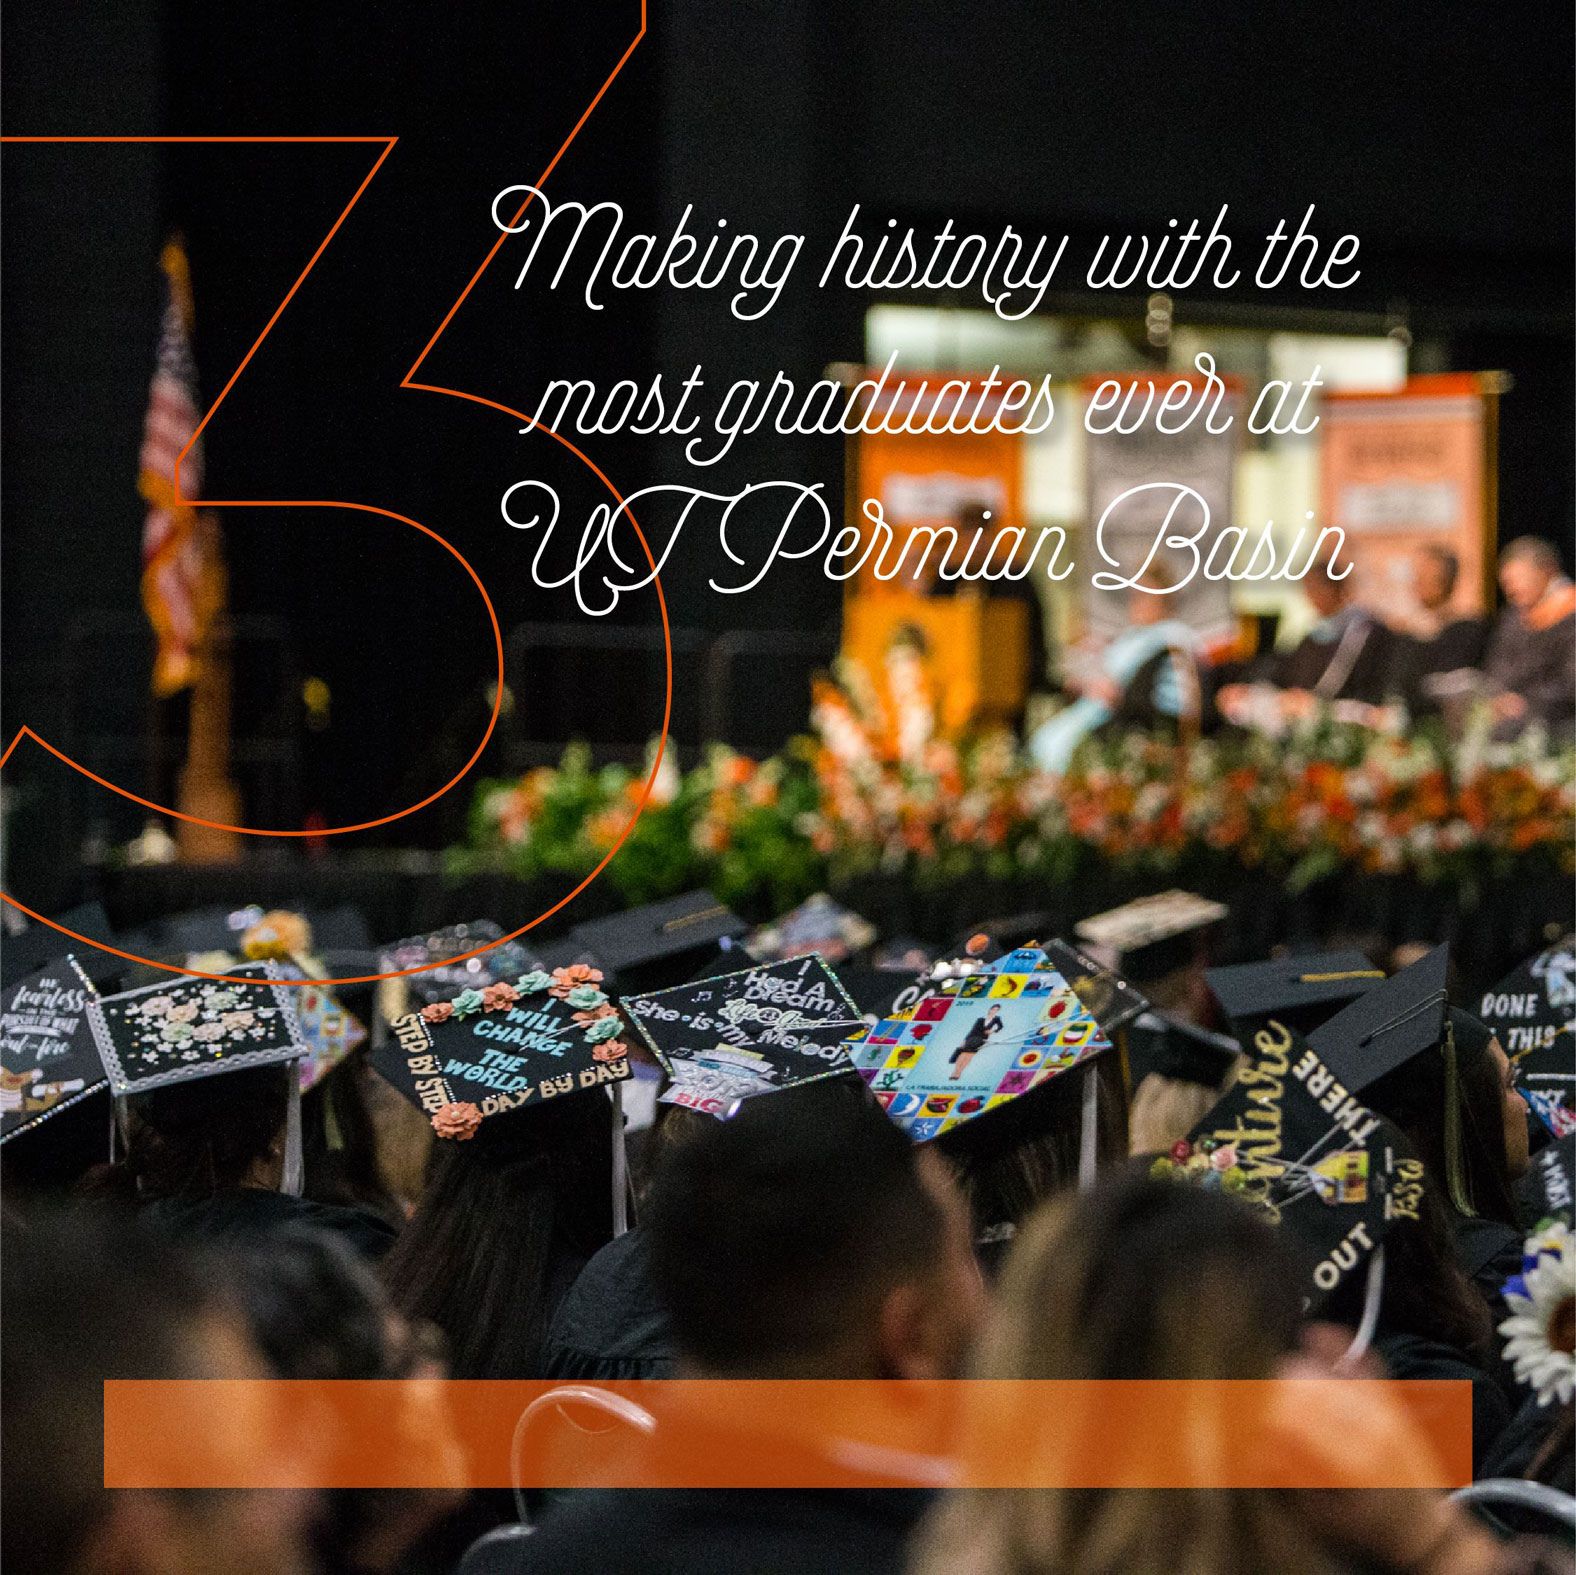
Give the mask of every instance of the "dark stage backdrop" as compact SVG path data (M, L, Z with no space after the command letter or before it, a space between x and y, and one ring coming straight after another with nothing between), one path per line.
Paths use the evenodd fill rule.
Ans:
M1362 233L1364 283L1324 305L1408 316L1416 334L1445 343L1452 365L1512 372L1502 439L1502 529L1568 539L1571 520L1571 16L1532 4L1419 11L1400 0L1358 6L1052 7L1012 0L966 10L934 0L879 5L836 0L660 0L647 37L551 179L557 195L621 201L631 226L668 231L685 205L754 233L801 229L821 255L853 200L875 215L1094 230L1230 205L1238 223L1268 221L1313 200L1326 224ZM5 62L7 132L398 134L401 142L209 430L210 490L219 496L352 499L409 514L452 538L489 583L506 626L572 618L566 600L531 587L520 540L497 516L503 487L530 474L558 484L572 518L601 498L600 485L552 444L487 409L396 387L490 245L492 193L540 173L639 25L637 4L327 7L304 0L9 2ZM376 156L368 146L6 150L4 319L6 724L85 741L130 786L145 784L147 640L137 614L136 450L159 308L155 256L166 227L190 239L205 395L215 395ZM489 639L474 590L449 557L416 533L364 514L232 509L224 519L238 619L237 727L265 747L240 770L252 811L356 820L388 812L444 781L480 732L489 681ZM536 282L516 293L507 249L422 368L424 378L530 408L547 377L682 376L699 361L711 382L782 369L800 381L861 354L863 301L815 289L812 269L762 323L740 326L703 293L613 296L594 329ZM485 764L515 764L511 737L638 739L656 727L655 691L609 661L565 670L527 661L511 676L517 709ZM813 565L779 567L758 594L720 598L706 584L723 566L714 538L689 541L663 577L674 625L835 633L840 594ZM620 489L693 479L720 490L779 475L841 489L842 454L836 442L762 437L697 478L665 444L590 438L586 448ZM74 785L65 815L55 807L60 777L7 771L19 803L12 882L20 894L69 885L72 858L95 818L123 837L137 817ZM804 669L759 666L740 738L768 745L804 722ZM454 832L465 790L381 837L433 844ZM321 676L333 696L326 729L303 727L299 682ZM681 737L695 738L701 720L693 671L677 696ZM637 628L656 616L650 595L626 608Z

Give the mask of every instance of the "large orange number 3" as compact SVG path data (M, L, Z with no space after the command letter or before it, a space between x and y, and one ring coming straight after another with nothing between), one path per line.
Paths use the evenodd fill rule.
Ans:
M291 838L343 835L384 826L417 812L454 789L477 763L497 724L503 697L503 643L497 615L487 589L467 559L441 534L413 518L380 507L338 500L185 498L182 502L228 509L270 507L343 509L378 515L423 533L451 554L475 584L490 623L497 662L493 709L486 728L468 761L446 784L411 805L373 820L310 830L263 828L206 820L145 798L90 771L27 726L20 727L0 758L1 769L25 739L107 790L164 816L250 837ZM398 142L396 137L6 137L4 143L71 142L331 143L362 142L381 147L378 157L198 426L191 442L196 443ZM659 747L627 823L597 866L551 907L494 942L424 967L441 967L475 956L522 934L562 909L600 874L634 828L651 795L667 742L672 700L672 646L661 579L654 579L665 638L666 692ZM398 387L467 400L507 414L519 426L533 426L526 414L479 394L417 381L421 366L510 235L502 231ZM78 943L172 973L227 980L234 977L178 967L108 946L53 922L2 890L0 900ZM541 188L646 33L645 4L642 0L639 30L534 185ZM594 462L565 437L545 426L533 427L573 453L622 505L622 496ZM282 980L289 985L366 983L422 970L313 980ZM655 574L652 552L632 514L627 517ZM511 223L517 228L530 202L528 197ZM180 496L180 468L177 462L177 492Z

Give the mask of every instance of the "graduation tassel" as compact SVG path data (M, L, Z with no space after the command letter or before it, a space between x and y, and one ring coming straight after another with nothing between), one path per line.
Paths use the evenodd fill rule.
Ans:
M1085 1069L1082 1109L1078 1178L1079 1191L1088 1191L1095 1185L1097 1166L1099 1091L1099 1081L1092 1061Z
M613 1235L616 1240L628 1231L627 1160L622 1102L622 1085L614 1082L610 1088L613 1127L612 1144L612 1199Z
M129 1108L125 1095L118 1095L112 1101L110 1113L109 1160L111 1165L118 1163L129 1151Z
M1461 1096L1458 1061L1452 1025L1447 1014L1443 1047L1445 1062L1445 1089L1444 1138L1447 1191L1452 1205L1463 1217L1476 1217L1465 1181L1462 1150L1461 1111Z
M293 1061L286 1064L285 1070L289 1080L286 1132L281 1191L287 1195L299 1197L303 1188L302 1119L299 1063Z
M1363 1309L1358 1328L1351 1343L1336 1365L1343 1367L1355 1365L1369 1349L1376 1328L1381 1306L1384 1271L1384 1249L1382 1245L1374 1250L1369 1262Z

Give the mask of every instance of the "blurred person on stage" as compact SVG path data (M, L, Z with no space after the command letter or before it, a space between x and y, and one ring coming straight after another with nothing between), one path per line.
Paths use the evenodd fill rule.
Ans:
M1419 547L1411 556L1413 607L1401 610L1391 623L1396 636L1394 684L1413 715L1437 714L1451 697L1474 688L1482 661L1487 631L1482 617L1460 615L1452 604L1461 571L1458 556L1446 546L1432 543Z
M1318 619L1294 649L1274 655L1259 682L1225 685L1216 696L1221 716L1236 725L1274 733L1315 714L1321 704L1329 704L1340 718L1378 727L1387 720L1395 688L1394 667L1398 637L1355 599L1355 571L1350 565L1336 575L1333 552L1311 563L1302 581L1303 594Z
M1092 650L1072 653L1068 686L1077 697L1033 732L1029 745L1037 766L1054 774L1064 773L1079 745L1105 725L1116 722L1148 727L1159 725L1179 726L1198 713L1200 680L1197 633L1192 627L1171 615L1167 596L1177 577L1157 565L1143 574L1127 599L1127 626Z
M1562 571L1559 556L1552 544L1540 538L1522 537L1510 543L1500 555L1499 582L1507 603L1494 626L1483 668L1483 690L1494 717L1496 738L1514 738L1532 724L1541 724L1554 733L1568 736L1576 725L1576 586Z

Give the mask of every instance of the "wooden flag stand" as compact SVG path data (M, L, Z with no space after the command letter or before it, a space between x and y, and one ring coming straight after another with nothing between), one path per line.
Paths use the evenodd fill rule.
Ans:
M205 633L195 655L189 711L187 753L179 778L177 807L182 814L231 826L240 822L240 793L229 773L231 716L232 652L223 566L219 558L216 522L199 515L198 527L203 533L202 546L217 603L210 617L202 621ZM240 838L235 832L182 819L175 836L180 860L187 863L232 864L241 861Z

